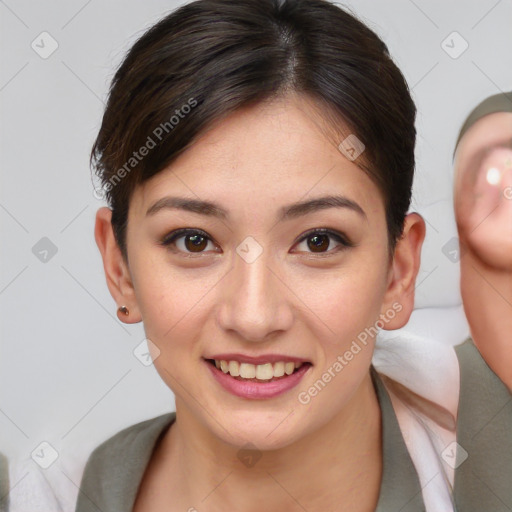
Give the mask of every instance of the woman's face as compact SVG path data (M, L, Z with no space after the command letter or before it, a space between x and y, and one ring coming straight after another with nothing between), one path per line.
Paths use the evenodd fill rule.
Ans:
M455 210L460 237L471 249L477 257L491 267L512 271L512 113L501 112L485 116L474 124L463 136L457 149L455 165L456 174L455 189Z
M177 411L186 409L204 427L226 442L240 446L250 440L262 449L283 447L326 424L344 409L368 374L374 342L367 330L392 306L384 301L389 279L388 239L383 200L375 183L323 135L309 102L289 98L237 111L206 133L171 165L135 190L130 206L127 233L128 262L136 299L148 339L154 344L155 367L176 396ZM210 358L244 362L243 372L257 371L260 381L243 382L209 363ZM283 372L279 362L307 362L293 374L268 382L269 371ZM327 196L339 198L336 206L298 206ZM192 209L181 208L169 197L197 201ZM316 391L308 391L319 379L326 384ZM258 357L261 368L246 364ZM215 203L215 207L197 207L202 202ZM188 234L172 234L183 229L191 230ZM238 363L229 366L235 375Z

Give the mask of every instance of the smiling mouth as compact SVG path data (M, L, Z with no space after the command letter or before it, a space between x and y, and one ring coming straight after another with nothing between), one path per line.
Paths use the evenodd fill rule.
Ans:
M247 382L271 382L284 379L296 372L303 366L311 366L310 362L284 362L268 363L257 365L246 363L240 363L237 361L233 361L206 359L207 362L219 370L237 380Z

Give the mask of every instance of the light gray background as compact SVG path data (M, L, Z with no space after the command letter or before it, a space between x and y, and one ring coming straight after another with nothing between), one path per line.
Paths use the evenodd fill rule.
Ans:
M26 458L44 440L59 452L58 465L70 460L83 461L92 447L125 426L174 409L173 397L152 366L145 367L132 353L145 337L142 324L125 326L116 319L116 306L106 287L100 255L93 237L94 214L103 203L94 197L88 162L89 153L100 122L109 81L126 50L144 30L180 3L172 1L78 0L39 2L0 0L1 69L0 74L1 171L0 216L2 239L0 246L0 449L14 458ZM512 89L511 44L512 0L454 1L399 0L387 1L354 0L344 3L383 38L409 83L418 108L417 172L412 209L422 212L428 222L428 232L417 289L417 319L422 319L421 312L440 307L453 313L453 322L436 326L439 337L458 344L467 333L467 326L461 321L458 266L443 253L443 248L456 234L451 205L452 185L451 155L458 130L468 111L487 95ZM45 236L57 247L57 254L42 263L31 249ZM33 41L48 50L50 41L39 36L45 30L58 42L58 49L45 60L30 46ZM464 42L455 36L442 43L455 30L470 46L457 58Z

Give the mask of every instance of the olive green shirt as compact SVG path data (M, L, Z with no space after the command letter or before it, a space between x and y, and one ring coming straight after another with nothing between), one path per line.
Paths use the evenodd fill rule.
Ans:
M132 512L139 486L154 449L158 441L177 418L174 412L139 423L121 431L96 448L87 461L82 480L76 508L77 512ZM373 380L382 413L383 471L377 512L423 512L425 509L418 477L401 434L388 394L376 372L372 371Z
M7 512L9 503L9 483L8 462L6 457L0 452L0 512Z
M507 388L484 361L470 338L464 343L455 348L460 364L460 388L459 409L457 423L457 442L462 448L457 455L457 463L461 462L467 452L467 458L456 468L454 487L455 501L460 512L512 512L512 395Z

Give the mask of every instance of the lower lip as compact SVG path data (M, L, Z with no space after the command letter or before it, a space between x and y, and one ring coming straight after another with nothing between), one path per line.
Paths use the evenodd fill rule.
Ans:
M262 399L275 397L295 387L301 380L311 366L310 364L304 364L296 371L289 375L278 380L265 382L243 381L233 378L228 372L227 374L216 368L216 366L205 360L205 362L214 377L224 389L239 397L250 399Z

